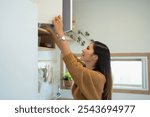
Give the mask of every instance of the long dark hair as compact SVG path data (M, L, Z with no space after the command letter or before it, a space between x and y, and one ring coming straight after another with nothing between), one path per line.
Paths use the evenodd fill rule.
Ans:
M102 99L105 100L110 100L112 96L112 78L111 71L110 56L110 52L108 47L104 44L100 42L96 41L92 41L93 43L94 54L98 55L98 59L95 66L94 70L97 71L101 72L105 77L106 78L106 82L104 86L104 90L102 95Z

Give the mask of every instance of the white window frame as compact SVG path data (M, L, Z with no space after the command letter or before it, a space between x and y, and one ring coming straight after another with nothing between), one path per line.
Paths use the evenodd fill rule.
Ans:
M113 92L124 93L129 93L144 94L150 94L150 53L112 53L111 56L111 61L141 61L142 63L142 86L140 87L137 85L138 86L134 85L135 86L124 84L125 85L119 84L114 84L113 82Z

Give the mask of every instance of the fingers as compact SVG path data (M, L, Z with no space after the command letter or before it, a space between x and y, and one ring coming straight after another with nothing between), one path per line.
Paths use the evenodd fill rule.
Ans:
M60 21L61 22L62 21L62 17L60 15L56 17L55 16L53 21L57 21L56 22Z
M59 20L62 20L62 17L60 15L58 16Z

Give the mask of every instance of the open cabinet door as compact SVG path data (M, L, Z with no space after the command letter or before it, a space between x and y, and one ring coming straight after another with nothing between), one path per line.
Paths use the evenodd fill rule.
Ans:
M72 0L63 0L63 21L64 27L64 31L67 32L71 30L72 30Z

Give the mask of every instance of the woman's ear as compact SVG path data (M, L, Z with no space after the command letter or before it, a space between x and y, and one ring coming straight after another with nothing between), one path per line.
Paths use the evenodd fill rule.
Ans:
M98 60L98 55L93 55L93 60L97 60L96 61Z

